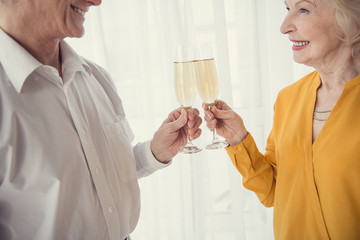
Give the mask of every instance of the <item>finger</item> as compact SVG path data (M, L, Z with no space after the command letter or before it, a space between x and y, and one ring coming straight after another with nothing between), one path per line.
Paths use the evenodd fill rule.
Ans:
M215 118L220 119L229 119L234 117L234 112L231 110L220 110L214 105L211 110L211 111L214 115Z
M185 109L183 108L182 107L180 111L181 113L177 119L168 123L168 126L171 132L173 132L177 131L184 126L185 126L188 120L187 119L187 113Z
M206 103L204 102L202 103L202 107L205 111L207 108L206 107Z
M208 110L209 110L209 109L211 105L207 103L203 102L202 105L202 106L205 111Z
M164 120L162 125L166 124L167 123L172 122L179 118L181 114L181 108L182 110L181 106L180 108L174 110L170 113L169 114L167 118L167 119Z
M197 138L201 135L202 131L200 128L198 129L197 130L194 134L189 136L190 140L193 140Z
M214 118L214 114L210 111L206 111L204 115L204 119L206 122L210 121Z
M196 108L193 108L193 109L195 113L195 115L199 116L200 115L200 111Z
M188 120L192 120L196 117L196 113L194 109L192 107L191 109L187 109L187 114Z
M176 109L170 113L171 119L173 121L179 118L180 117L182 108L181 107Z
M214 104L213 105L220 110L231 110L231 109L224 101L220 100L215 100Z
M190 128L193 128L195 125L199 120L199 118L201 122L203 120L198 116L200 115L194 115L194 117L192 119L188 117L188 122L187 126ZM189 114L188 115L189 117Z
M200 118L198 118L196 122L195 120L194 123L192 127L191 128L189 127L188 131L189 135L193 135L199 128L202 123L202 119Z
M215 127L217 123L217 121L215 118L211 120L212 121L207 122L207 127L211 130L213 130Z
M191 129L192 128L194 127L197 121L198 120L188 120L187 125L187 127Z
M200 113L198 109L196 108L192 108L190 112L188 112L188 118L189 120L193 120L197 118L198 116L199 118Z
M169 113L167 118L163 121L162 125L163 125L176 120L177 118L175 115L174 111L170 113Z

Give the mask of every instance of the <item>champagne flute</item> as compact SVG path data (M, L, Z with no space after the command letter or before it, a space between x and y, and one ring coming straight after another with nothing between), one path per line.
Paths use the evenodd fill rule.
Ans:
M174 64L174 72L175 74L174 79L175 91L178 102L188 111L192 111L192 106L195 100L196 93L195 66L195 62L193 59L194 53L193 55L194 48L190 46L181 46L177 48L176 58ZM190 154L200 152L202 149L194 145L188 137L187 138L188 140L185 146L181 148L179 152Z
M214 56L210 45L204 45L199 47L199 55L196 61L196 77L197 87L200 97L202 101L208 104L210 108L213 106L215 101L218 97L219 93L219 85L217 73L215 63ZM212 142L205 146L206 149L217 149L222 148L228 146L228 142L221 140L217 137L216 128L214 128L213 133L213 137Z

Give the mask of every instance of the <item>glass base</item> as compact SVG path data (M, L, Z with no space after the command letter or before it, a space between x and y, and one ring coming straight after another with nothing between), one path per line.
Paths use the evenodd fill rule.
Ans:
M224 141L217 140L215 141L214 141L206 146L205 148L208 149L212 150L224 148L228 146L229 145L228 143Z
M191 154L196 153L202 151L202 149L196 146L190 145L185 145L185 146L181 148L179 152L182 153L187 154Z

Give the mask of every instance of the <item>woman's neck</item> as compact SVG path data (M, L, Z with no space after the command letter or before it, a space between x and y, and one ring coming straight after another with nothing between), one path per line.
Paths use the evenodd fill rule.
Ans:
M339 60L335 62L335 61L330 64L324 64L323 67L316 68L320 75L322 83L322 86L326 89L330 91L339 87L342 89L345 83L351 80L360 74L360 65L356 63L360 62L352 57L347 57L349 58L344 58Z

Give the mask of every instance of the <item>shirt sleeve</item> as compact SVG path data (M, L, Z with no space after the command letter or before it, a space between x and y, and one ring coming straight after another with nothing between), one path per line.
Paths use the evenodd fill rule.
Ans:
M267 145L265 155L259 152L255 142L251 134L249 133L246 139L241 143L235 146L230 146L226 148L227 151L234 165L241 174L243 178L243 183L244 187L250 190L255 192L257 196L264 206L270 207L273 206L274 200L274 195L276 180L276 164L272 161L273 157L273 151L271 142L272 134L270 134Z
M134 140L134 135L128 122L126 118L124 108L123 110L122 102L116 90L115 85L110 76L104 69L97 65L89 61L86 62L92 66L92 71L95 77L99 82L107 94L112 104L113 104L114 110L118 116L119 120L123 123L125 132L128 138L130 143ZM168 166L171 162L164 164L158 161L153 155L150 148L150 140L146 142L139 143L133 147L133 151L135 159L136 165L137 177L140 178L149 175L157 170Z
M135 147L134 145L134 153L136 162L137 176L139 178L147 176L159 169L161 169L170 165L172 161L166 164L160 162L156 159L152 153L150 146L150 144L151 140L142 143L138 143Z

